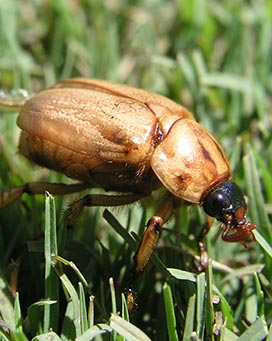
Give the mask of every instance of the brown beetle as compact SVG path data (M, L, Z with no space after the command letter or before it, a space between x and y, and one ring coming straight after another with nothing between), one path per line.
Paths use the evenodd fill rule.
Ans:
M229 242L240 242L244 244L247 239L254 238L253 230L256 226L246 220L246 205L241 189L231 179L229 163L225 154L215 138L194 119L193 115L183 107L162 96L131 87L100 80L82 79L72 79L58 82L55 86L36 95L24 104L18 118L18 125L22 130L19 146L21 153L39 165L58 171L81 182L73 185L42 183L29 183L3 192L0 196L0 207L4 207L20 197L23 193L36 194L43 194L46 190L53 194L66 194L89 188L102 188L108 191L117 191L125 194L119 195L87 195L72 204L70 210L72 219L86 206L117 206L131 203L149 195L155 190L162 187L166 188L165 199L157 212L150 220L135 257L135 274L139 273L145 266L154 248L161 227L171 216L175 208L183 204L195 204L202 205L207 215L215 218L222 223L223 229L222 239ZM205 262L205 252L203 248L202 239L210 226L206 226L199 241L203 262Z

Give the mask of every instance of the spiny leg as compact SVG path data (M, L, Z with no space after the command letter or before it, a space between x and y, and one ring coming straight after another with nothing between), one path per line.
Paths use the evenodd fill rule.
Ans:
M141 199L147 195L139 194L128 194L118 195L96 194L88 194L76 201L71 203L67 211L67 215L68 225L72 226L74 222L82 211L84 207L92 207L96 206L105 207L110 206L110 207L127 205L132 203Z
M246 241L250 239L254 241L256 241L255 235L254 235L253 231L256 227L256 224L254 224L247 222L246 224L238 225L237 227L233 227L230 225L226 226L222 235L222 240L226 241L227 242L241 242L242 246L243 245L246 249L247 247Z
M71 184L40 182L30 182L20 186L14 187L6 190L0 193L0 208L3 208L17 200L25 193L32 195L44 194L48 192L53 195L62 195L75 193L94 187L90 184L86 183ZM87 195L72 203L67 211L66 215L68 219L68 224L72 225L74 221L79 215L85 206L120 206L129 204L139 200L144 197L149 195L148 193L146 194L134 194L114 195L92 194Z
M246 249L247 247L246 241L250 239L255 241L255 237L253 231L257 225L247 222L246 224L242 224L237 227L234 227L229 224L225 225L224 230L222 236L222 240L228 242L240 242ZM214 221L214 217L207 216L205 225L204 226L198 239L198 246L200 254L200 263L197 267L198 271L202 271L206 269L209 259L204 243L204 239L211 227Z
M204 242L204 239L210 230L211 227L215 219L209 216L206 216L206 221L198 238L198 247L200 255L200 264L197 266L197 270L200 272L206 269L208 265L209 259Z
M47 191L53 195L61 195L75 193L86 189L91 187L90 184L83 183L73 184L56 183L40 182L30 182L20 186L14 187L6 190L0 193L0 208L3 208L7 206L17 200L25 193L30 195L43 194Z
M170 193L165 199L163 203L157 211L151 218L148 222L146 229L141 239L140 243L136 252L133 258L134 262L133 267L131 271L131 276L127 293L127 303L129 311L133 312L136 304L135 301L133 284L138 276L144 269L150 258L157 243L161 229L164 223L171 217L176 206L176 200Z

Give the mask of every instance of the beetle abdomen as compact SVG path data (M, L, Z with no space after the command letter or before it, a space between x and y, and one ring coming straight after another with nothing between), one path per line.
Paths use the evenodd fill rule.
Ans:
M35 163L48 168L62 173L71 178L79 180L88 183L93 187L100 188L107 190L122 192L145 193L149 193L162 185L151 168L146 166L143 170L139 169L139 165L135 165L116 162L102 163L96 167L90 168L91 161L86 155L78 153L61 146L58 146L51 142L30 134L22 130L20 138L19 149L22 154Z
M107 189L115 189L121 191L144 191L155 186L156 178L150 167L150 158L161 134L157 118L154 114L145 104L133 99L125 99L117 96L85 89L52 89L43 92L28 101L22 109L18 119L18 124L22 129L19 148L22 153L31 160L43 166L63 173L70 177ZM152 177L150 181L146 178L147 174Z

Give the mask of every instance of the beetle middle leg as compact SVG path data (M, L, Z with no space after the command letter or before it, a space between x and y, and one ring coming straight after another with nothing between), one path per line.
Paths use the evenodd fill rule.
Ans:
M177 206L177 198L170 194L169 193L160 207L155 214L151 217L147 223L146 229L141 239L140 243L136 252L133 258L134 262L131 272L131 276L128 290L127 295L127 302L130 313L134 310L135 301L134 298L134 291L133 284L139 274L143 271L149 260L157 243L162 227L167 220L169 220L172 215L174 210ZM133 301L133 304L130 302Z
M209 216L206 216L206 221L197 240L198 244L198 247L200 255L200 262L197 266L197 270L200 272L206 269L208 265L209 259L204 242L204 240L210 229L215 219Z
M162 227L165 222L171 217L176 206L176 199L170 194L165 200L161 206L153 216L149 220L145 231L143 235L135 255L134 258L134 267L133 271L135 276L144 269L156 245Z

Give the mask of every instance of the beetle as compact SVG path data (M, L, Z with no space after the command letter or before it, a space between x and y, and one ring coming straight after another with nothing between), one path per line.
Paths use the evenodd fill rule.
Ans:
M37 94L22 106L17 122L22 131L19 143L19 150L26 157L37 164L62 173L73 179L79 180L79 183L67 185L35 182L12 188L1 193L0 198L0 207L4 207L19 198L23 193L42 194L47 191L53 194L68 194L90 188L102 188L106 191L116 191L123 194L89 194L71 204L68 217L72 222L85 206L118 206L132 203L150 195L154 190L164 188L164 198L160 207L149 221L135 256L134 272L135 276L143 270L155 246L162 226L171 216L175 208L181 205L201 205L208 216L217 219L223 226L222 240L229 242L240 242L244 245L247 240L254 237L253 230L257 226L246 219L247 206L241 188L232 180L229 162L221 146L211 134L197 122L192 114L182 106L163 96L143 90L102 80L77 78L60 81L50 88ZM209 229L210 224L206 224L199 241L203 265L207 261L202 239Z

